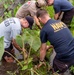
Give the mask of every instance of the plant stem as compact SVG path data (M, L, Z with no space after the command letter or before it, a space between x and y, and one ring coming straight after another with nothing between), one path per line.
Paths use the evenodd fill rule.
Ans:
M39 75L41 74L39 74L32 68L31 67L31 72L32 70L35 74Z
M33 43L33 38L32 40L29 52L28 57L29 58L30 57L31 47Z

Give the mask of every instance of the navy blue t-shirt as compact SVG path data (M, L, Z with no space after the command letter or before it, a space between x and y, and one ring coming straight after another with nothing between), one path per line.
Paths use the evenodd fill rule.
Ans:
M62 12L70 10L73 8L72 4L67 0L54 0L53 8L54 7L55 14L59 12Z
M40 33L40 38L42 43L46 43L48 40L51 44L52 45L53 45L55 50L57 54L56 57L59 59L63 60L63 62L65 58L66 61L71 59L74 58L74 37L73 39L72 35L70 31L64 23L58 20L59 21L55 20L49 19L51 20L47 20L49 21L45 24Z

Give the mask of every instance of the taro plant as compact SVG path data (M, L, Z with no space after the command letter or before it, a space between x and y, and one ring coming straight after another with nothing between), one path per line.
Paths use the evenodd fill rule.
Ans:
M74 66L72 66L71 65L70 70L74 75Z
M32 31L28 29L28 30L23 30L24 33L22 35L19 35L16 37L16 41L21 48L22 48L23 56L24 57L24 60L23 61L21 61L22 66L21 66L21 70L24 70L26 72L26 71L31 74L30 75L33 75L36 74L36 75L41 75L36 72L33 67L35 66L33 65L33 57L31 56L31 50L34 50L37 51L40 48L40 40L39 38L38 35L36 35L36 33L39 33L34 30L32 30ZM25 43L28 43L30 45L29 51L27 52L26 47L25 47ZM18 64L20 65L19 63ZM29 75L29 74L28 74Z
M1 37L0 40L0 61L1 61L4 51L4 37Z
M25 29L24 31L23 29L23 34L22 35L18 35L16 38L16 41L21 48L22 48L23 52L24 60L20 62L22 65L20 69L21 71L24 71L24 73L22 72L22 75L25 75L23 74L28 75L49 75L48 72L50 71L51 73L50 68L51 68L49 64L49 61L46 62L46 66L44 66L44 65L39 68L38 70L37 65L38 63L39 65L39 59L37 59L37 55L39 58L39 50L41 42L40 41L39 35L40 31L39 30L37 31L38 30L33 30ZM29 50L26 49L27 46L23 45L25 44L28 43L30 46ZM47 52L47 55L50 55L50 52ZM48 56L47 56L48 58L50 57ZM20 65L19 62L18 65ZM52 73L50 74L51 75L52 75ZM56 74L54 73L56 75L58 74Z

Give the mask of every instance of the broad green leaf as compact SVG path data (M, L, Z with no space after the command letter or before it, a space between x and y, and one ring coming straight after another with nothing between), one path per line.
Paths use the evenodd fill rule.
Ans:
M30 59L29 57L27 61L23 61L22 63L27 64L28 62L28 64L32 62L33 58L30 57Z
M4 4L5 9L9 8L8 7L8 4Z
M18 45L22 48L23 46L22 40L22 36L21 35L17 35L19 36L16 36L16 41Z
M28 41L31 47L32 48L36 51L40 48L40 44L41 44L39 37L33 36L31 36L31 41L29 38L29 41Z
M21 69L24 70L28 69L28 65L26 65Z
M30 57L28 60L28 63L31 63L33 59L33 58Z
M36 30L32 30L29 32L30 31L25 31L25 34L24 32L23 38L25 38L25 44L27 41L27 44L28 42L32 49L34 49L36 52L40 47L40 43L41 45L40 39L38 35L39 35L39 31L38 33Z
M28 43L32 49L36 51L40 48L40 43L41 45L40 39L38 35L40 35L38 34L40 33L35 30L30 30L32 31L25 30L23 34L16 37L16 41L21 48L23 46L22 43L23 42L25 43L23 44ZM23 41L22 40L23 38Z
M28 64L28 69L31 69L33 66L32 62Z
M4 37L1 37L0 40L0 61L1 61L4 51Z

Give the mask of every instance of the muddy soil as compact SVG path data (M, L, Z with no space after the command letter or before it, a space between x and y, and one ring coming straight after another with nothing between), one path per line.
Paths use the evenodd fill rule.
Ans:
M16 63L12 63L0 62L0 75L12 75L10 74L8 74L7 71L12 71L12 73L15 71L16 71L17 67Z

